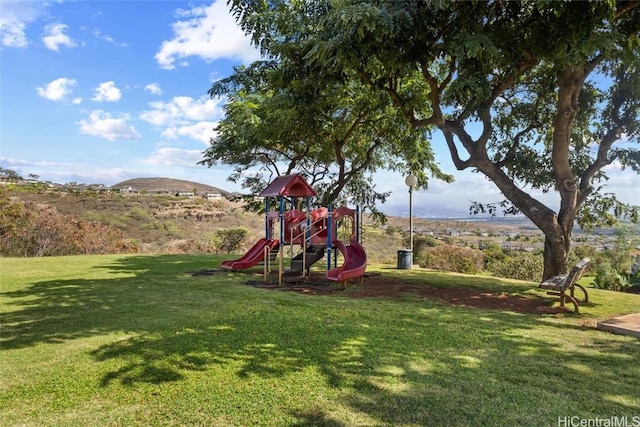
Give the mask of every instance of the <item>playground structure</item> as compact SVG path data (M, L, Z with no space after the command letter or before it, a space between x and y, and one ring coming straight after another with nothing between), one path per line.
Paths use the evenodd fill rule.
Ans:
M367 266L367 255L359 240L359 210L342 207L333 210L329 207L319 207L311 209L310 198L317 196L316 191L298 174L279 176L258 195L265 199L265 237L256 242L243 256L235 260L228 260L221 263L222 268L235 271L250 268L264 262L265 277L275 259L279 254L278 283L282 283L283 277L298 279L309 275L311 266L326 256L327 262L326 278L331 281L346 283L349 279L362 278ZM285 272L284 265L285 246L290 248L290 267ZM268 201L274 197L279 201L278 210L272 210ZM339 266L335 265L337 258L337 250L341 253L344 262ZM297 209L302 201L306 202L305 211ZM294 256L294 247L298 247L302 250ZM284 209L288 203L292 209ZM274 233L277 225L278 235ZM334 262L332 267L332 254Z

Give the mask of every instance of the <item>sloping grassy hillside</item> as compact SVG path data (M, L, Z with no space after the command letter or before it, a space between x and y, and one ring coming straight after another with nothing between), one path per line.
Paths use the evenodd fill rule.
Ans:
M211 239L217 229L243 227L250 231L247 241L248 246L264 234L264 219L256 214L245 212L239 203L231 202L225 199L218 201L211 201L201 198L191 199L160 195L100 194L76 194L61 192L48 193L16 193L14 197L54 207L61 214L78 216L83 219L96 221L117 227L128 237L136 240L143 253L171 252L179 242L187 240L200 240L205 241Z
M181 198L163 195L105 194L90 193L42 192L13 191L11 195L20 199L50 206L62 214L75 216L83 219L96 221L120 228L128 238L135 239L142 253L180 253L189 249L188 241L206 241L212 239L217 229L244 227L250 230L242 250L247 249L260 238L264 236L264 219L262 215L245 211L240 203L227 200L209 201L202 198ZM371 259L377 262L395 262L396 250L403 247L402 238L399 232L388 233L372 224L367 226L363 238Z

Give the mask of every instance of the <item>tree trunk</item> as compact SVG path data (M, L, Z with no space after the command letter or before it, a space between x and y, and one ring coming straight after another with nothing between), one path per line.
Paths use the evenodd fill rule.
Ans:
M568 239L558 228L556 232L545 234L544 251L543 255L544 263L544 267L542 281L546 280L551 277L568 272L568 257L570 245L570 238Z
M561 70L558 76L558 99L556 107L557 110L553 122L553 142L551 155L556 187L561 199L558 215L549 227L542 229L545 235L544 266L543 281L551 277L568 271L567 261L571 242L572 231L575 218L581 203L580 190L572 169L569 153L571 149L571 134L574 121L579 111L578 98L587 73L583 68Z
M475 167L493 182L507 199L535 224L545 234L544 256L544 267L542 281L556 275L566 273L574 218L578 208L577 203L563 204L559 215L539 201L535 199L528 193L520 189L510 177L497 165L488 159L484 151L475 150L469 161L469 165ZM464 138L466 136L463 129L459 128L455 130ZM452 135L445 130L445 137L452 141ZM562 197L571 192L566 192L561 193Z

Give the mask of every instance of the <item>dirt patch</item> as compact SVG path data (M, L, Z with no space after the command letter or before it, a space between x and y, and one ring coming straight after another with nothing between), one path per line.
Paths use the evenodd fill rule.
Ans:
M396 278L386 277L382 275L372 275L364 278L363 284L353 281L346 290L339 284L326 281L323 276L313 276L305 282L285 283L281 286L250 280L247 284L273 290L292 291L313 295L322 295L344 290L340 295L344 297L361 298L379 298L400 299L409 296L431 299L436 299L453 306L458 306L487 309L505 310L524 313L556 312L549 306L550 300L541 297L531 298L515 295L492 293L465 287L443 288L431 286L427 283L423 284L408 282Z
M427 284L408 283L401 280L382 276L373 276L365 279L363 286L348 293L352 297L367 297L400 298L407 295L412 295L432 299L438 299L450 305L489 309L496 309L527 313L540 312L539 306L545 305L546 300L542 298L528 298L515 295L490 293L466 287L452 288L443 288L431 286Z

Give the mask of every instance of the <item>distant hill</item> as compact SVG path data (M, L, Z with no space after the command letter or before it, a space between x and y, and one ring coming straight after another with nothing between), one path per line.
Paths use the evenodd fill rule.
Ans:
M135 190L140 191L150 191L154 192L158 191L168 191L172 193L182 191L195 191L199 194L208 192L215 193L219 193L226 198L230 194L229 192L216 187L190 181L168 178L136 178L123 181L112 186L113 188L130 187Z

